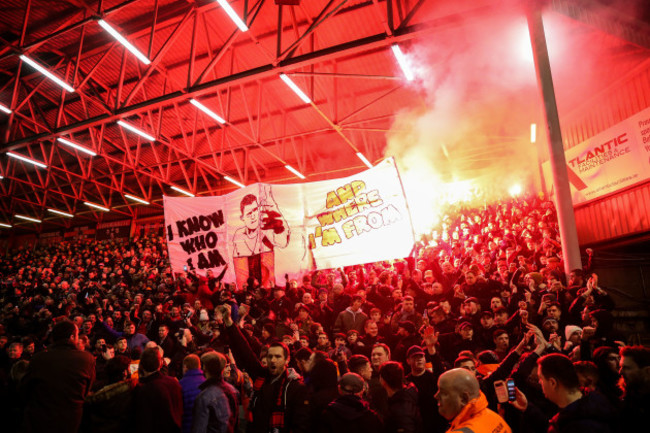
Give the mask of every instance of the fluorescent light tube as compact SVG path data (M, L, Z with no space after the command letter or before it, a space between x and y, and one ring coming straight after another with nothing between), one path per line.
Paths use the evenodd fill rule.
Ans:
M21 219L32 222L37 223L41 223L42 221L38 219L26 216L25 215L15 214L15 217Z
M150 141L157 141L154 137L143 131L130 124L127 123L120 120L120 121L116 122L119 123L117 124L132 132L143 137L144 138Z
M305 176L301 173L295 169L290 165L285 165L285 168L294 174L301 179L305 179Z
M310 99L286 74L282 73L279 76L300 98L303 102L307 103L311 103Z
M229 176L224 176L224 179L240 187L240 188L244 188L245 186L245 185L232 178Z
M182 194L186 195L190 197L194 197L196 196L192 193L175 186L171 186L171 190L172 189Z
M208 108L204 105L198 101L192 98L191 100L190 98L190 103L196 107L221 124L225 124L226 120L221 117Z
M58 210L52 208L48 208L47 210L52 213L67 217L71 218L75 216L74 215L69 213Z
M101 27L102 27L112 36L133 54L142 62L146 65L148 65L152 62L142 53L125 38L121 34L105 21L101 19L97 21Z
M43 74L48 78L69 92L75 92L74 88L62 80L57 77L49 71L42 66L31 59L24 55L20 55L21 60L28 64Z
M221 6L231 19L242 32L248 31L248 26L244 22L237 14L231 6L226 0L217 0L220 6Z
M402 52L400 47L396 44L392 45L392 50L405 76L408 81L412 81L414 79L414 75L408 63L408 61L404 53Z
M531 143L535 143L536 141L536 124L534 123L532 123L530 129L530 139Z
M0 103L0 111L1 111L7 114L11 114L11 109L10 109L4 105Z
M372 168L373 167L371 163L368 160L361 152L357 152L356 155L368 168Z
M24 156L11 152L7 152L7 155L14 158L24 161L42 168L47 168L47 165L44 164L40 162L36 161Z
M125 197L145 205L149 205L150 203L142 199L135 196L129 194L125 194Z
M110 210L111 209L89 202L84 202L84 204L90 207L95 208L99 210L101 210L105 212L109 212Z
M7 224L3 223L0 223L0 227L8 228L12 228L12 225Z
M78 150L91 156L96 156L97 154L91 150L87 148L72 142L66 139L59 137L58 136L57 141L58 141L77 150Z

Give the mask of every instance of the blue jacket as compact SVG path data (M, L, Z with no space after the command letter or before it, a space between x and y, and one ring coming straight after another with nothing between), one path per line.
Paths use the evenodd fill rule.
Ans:
M182 390L183 404L182 433L188 433L191 431L192 423L192 417L195 400L201 391L198 387L206 380L201 369L189 369L180 380Z
M209 379L200 385L201 393L196 397L194 407L191 433L234 433L237 425L239 402L238 394L234 387L223 380Z

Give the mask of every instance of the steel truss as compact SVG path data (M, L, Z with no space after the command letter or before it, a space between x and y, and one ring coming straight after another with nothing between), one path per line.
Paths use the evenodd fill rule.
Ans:
M313 180L349 174L365 168L354 154L360 151L372 162L381 158L394 113L398 108L419 103L419 95L406 87L389 47L397 42L407 48L412 40L431 37L449 28L468 25L491 10L492 1L473 1L459 13L436 14L434 0L303 0L299 6L277 6L273 0L233 0L231 4L248 25L250 31L240 32L214 0L68 0L62 3L45 0L0 1L6 16L0 46L0 102L13 112L0 120L4 152L15 152L46 164L47 170L2 155L0 165L0 222L17 223L13 215L20 213L47 220L51 225L68 226L76 221L48 214L48 207L75 214L85 222L116 218L138 218L162 212L162 196L174 185L199 195L223 194L236 187L223 179L226 174L244 183L298 181L284 166L288 163ZM152 61L148 66L141 63L96 24L99 17L111 23ZM20 53L30 56L76 88L74 93L65 92L19 59ZM286 72L313 100L304 105L277 77ZM116 125L117 120L126 121L157 137L150 143ZM189 103L195 97L227 120L219 125ZM56 142L61 136L93 150L94 158ZM152 202L147 209L125 197L127 193ZM85 200L111 208L108 214L84 206ZM44 225L25 224L31 230L43 230ZM566 2L557 1L553 6L560 10Z

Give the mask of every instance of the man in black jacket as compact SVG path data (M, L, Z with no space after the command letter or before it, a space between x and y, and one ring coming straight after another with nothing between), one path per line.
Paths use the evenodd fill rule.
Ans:
M302 433L307 431L309 423L309 404L307 396L307 389L299 375L292 370L288 372L289 356L289 349L282 343L271 343L266 356L267 368L263 367L239 329L231 319L229 306L225 304L217 307L218 315L221 315L226 328L226 334L229 338L232 352L239 366L248 373L254 381L254 389L250 405L253 420L248 426L248 433Z
M182 412L183 410L182 389L177 379L160 373L163 362L162 355L158 347L152 347L144 350L139 363L139 383L135 389L133 397L134 421L134 431L141 433L179 433L181 429Z
M53 342L45 351L35 354L30 362L27 373L22 382L22 391L27 398L25 410L24 432L76 432L81 424L84 399L88 394L95 378L95 360L91 353L77 350L78 330L76 325L68 320L55 325L51 334Z
M377 433L382 431L383 427L380 419L376 412L369 408L369 404L362 397L365 388L364 379L356 373L345 373L339 381L338 390L340 396L330 403L324 411L321 417L321 422L318 433Z
M622 424L621 431L632 431L639 426L648 421L648 415L650 412L650 348L641 346L626 346L621 349L621 354L620 369L624 385L624 390L622 414L621 418Z
M583 395L580 389L579 380L572 363L567 356L559 354L550 354L538 359L538 374L543 393L546 398L558 406L559 410L548 422L548 433L608 433L616 431L614 423L619 421L616 412L605 396L596 391ZM518 390L516 400L513 404L516 408L524 412L524 422L529 425L543 426L547 421L544 414L532 407L525 395Z
M418 405L418 392L416 387L412 384L404 385L404 374L403 369L400 363L393 361L388 361L381 366L380 373L380 379L381 383L388 395L388 411L384 420L386 433L422 433L422 423Z
M430 433L442 433L446 431L448 424L444 418L439 414L437 402L434 396L438 390L437 382L440 375L443 371L442 359L435 353L432 357L436 362L433 368L433 372L426 368L425 350L419 346L415 345L410 347L407 353L407 361L411 370L410 374L406 376L406 381L415 385L418 391L418 404L422 418L423 424L423 431Z

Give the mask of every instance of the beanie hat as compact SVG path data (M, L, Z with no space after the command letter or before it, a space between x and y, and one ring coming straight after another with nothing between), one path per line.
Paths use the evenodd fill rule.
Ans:
M567 325L565 328L565 339L568 340L569 340L572 335L576 332L582 331L582 328L579 327L575 325Z

